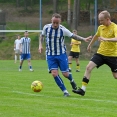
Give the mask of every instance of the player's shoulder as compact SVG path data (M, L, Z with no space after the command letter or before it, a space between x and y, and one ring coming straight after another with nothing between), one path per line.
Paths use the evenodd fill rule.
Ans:
M62 29L67 29L62 25L58 26Z
M45 29L47 27L51 27L53 25L51 23L49 24L44 25Z

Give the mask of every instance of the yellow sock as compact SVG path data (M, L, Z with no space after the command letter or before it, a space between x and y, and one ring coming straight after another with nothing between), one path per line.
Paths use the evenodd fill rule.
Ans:
M76 70L80 70L80 65L77 65L76 68Z
M82 81L82 85L81 90L82 88L85 92L86 91L86 87L89 81L89 78L88 80L85 76Z
M69 69L73 68L72 67L72 63L69 63Z

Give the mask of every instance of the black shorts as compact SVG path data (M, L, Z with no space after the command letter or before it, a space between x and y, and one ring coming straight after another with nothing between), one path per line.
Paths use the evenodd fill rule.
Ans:
M98 68L104 64L108 65L111 69L112 72L116 72L117 74L117 57L112 57L106 56L96 53L96 55L95 53L91 59L91 61L92 61L97 65L97 69Z
M76 52L70 51L69 56L72 56L74 58L79 58L79 52Z

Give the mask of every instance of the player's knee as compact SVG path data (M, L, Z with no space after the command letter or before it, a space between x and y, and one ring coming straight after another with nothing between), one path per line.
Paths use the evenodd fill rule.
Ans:
M87 71L91 72L92 68L88 65L87 64L86 69Z
M114 78L117 79L117 75L115 75Z
M54 77L58 76L58 72L54 70L52 70L51 73L53 77Z
M67 78L69 75L69 73L68 72L64 72L63 74L62 72L63 76Z
M113 76L116 80L117 78L117 73L113 73Z

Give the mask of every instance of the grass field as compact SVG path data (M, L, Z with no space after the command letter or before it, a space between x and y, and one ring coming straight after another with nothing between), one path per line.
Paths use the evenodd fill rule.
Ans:
M65 84L71 96L69 97L63 97L63 93L60 90L56 85L51 75L52 74L48 74L46 61L44 60L32 60L32 64L34 69L34 72L29 72L27 64L27 61L24 62L22 72L19 72L18 69L19 63L14 64L14 60L0 60L0 90L1 88L0 95L0 117L117 117L117 80L114 79L111 73L109 68L105 65L103 66L99 69L95 69L92 73L91 79L87 87L87 91L85 96L80 96L73 93L70 84L68 80L62 77ZM89 61L80 61L81 67L81 72L77 73L75 71L75 61L73 64L74 68L73 69L73 76L75 80L78 84L78 86L81 86L82 77L84 73L85 67L88 62ZM40 93L36 93L31 90L30 86L31 84L34 80L39 80L43 83L44 87L42 91Z

